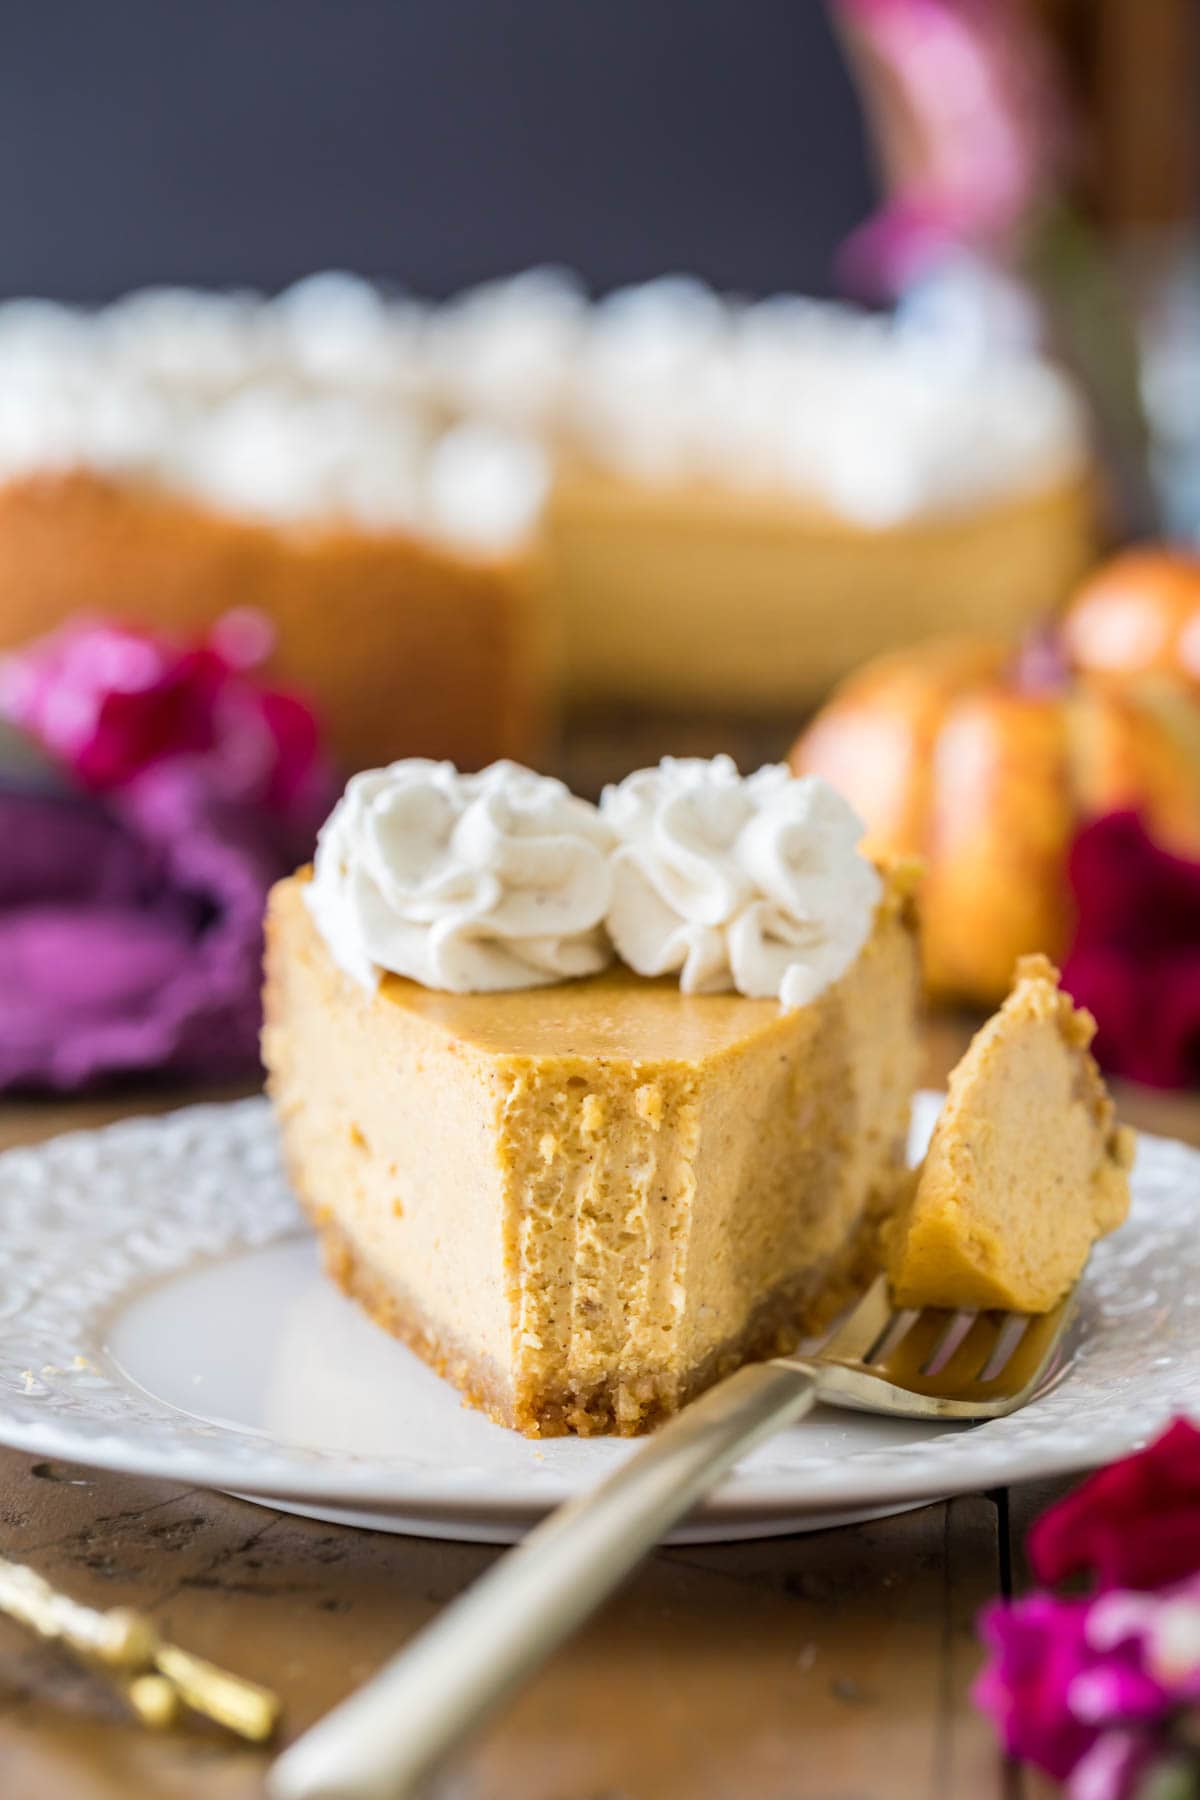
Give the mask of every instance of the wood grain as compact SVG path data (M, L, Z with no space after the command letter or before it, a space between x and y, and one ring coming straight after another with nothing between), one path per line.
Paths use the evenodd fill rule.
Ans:
M966 1691L977 1660L971 1621L995 1588L999 1561L996 1505L969 1497L854 1528L740 1545L680 1548L659 1553L437 1787L440 1800L741 1800L865 1800L1001 1794L1003 1776L988 1730L969 1708ZM5 1549L88 1603L144 1605L174 1638L283 1692L289 1737L358 1684L498 1554L492 1549L335 1528L219 1496L53 1465L10 1453L0 1456L0 1525ZM0 1790L7 1800L117 1800L127 1795L248 1798L260 1794L264 1758L197 1728L157 1739L129 1722L102 1682L0 1621Z

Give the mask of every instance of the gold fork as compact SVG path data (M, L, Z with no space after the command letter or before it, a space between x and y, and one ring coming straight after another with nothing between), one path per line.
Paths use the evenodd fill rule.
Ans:
M372 1680L289 1748L268 1773L268 1790L275 1800L395 1800L413 1794L435 1767L595 1610L635 1565L744 1454L819 1403L916 1419L979 1421L1011 1413L1026 1403L1047 1380L1075 1309L1077 1289L1046 1316L894 1309L882 1276L817 1351L745 1366L680 1412L593 1490L563 1505L451 1605Z

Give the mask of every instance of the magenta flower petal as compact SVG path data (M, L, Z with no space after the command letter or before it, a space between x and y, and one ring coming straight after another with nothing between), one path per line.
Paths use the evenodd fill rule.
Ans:
M991 1657L973 1689L973 1699L992 1718L1008 1753L1034 1763L1057 1779L1065 1779L1096 1739L1095 1727L1073 1716L1067 1698L1072 1684L1089 1667L1090 1655L1085 1638L1086 1604L1037 1594L1024 1599L988 1608L981 1617L981 1632Z
M1119 1720L1129 1723L1160 1720L1173 1703L1164 1688L1139 1666L1135 1656L1123 1659L1110 1658L1076 1675L1068 1691L1068 1703L1073 1716L1083 1723L1101 1725L1108 1721Z
M1072 1771L1066 1789L1068 1800L1133 1800L1144 1777L1156 1759L1155 1745L1143 1735L1122 1730L1110 1730L1099 1737Z
M87 786L100 790L115 787L155 760L177 750L193 751L209 747L208 717L221 663L209 653L178 648L162 638L109 623L83 622L69 625L21 651L9 654L0 665L0 711L15 725L29 733Z
M1100 1592L1084 1599L1062 1599L1043 1592L984 1612L980 1629L991 1655L974 1691L977 1702L991 1714L1008 1750L1069 1784L1069 1800L1134 1800L1148 1774L1182 1754L1178 1720L1200 1701L1200 1431L1181 1418L1146 1449L1093 1476L1039 1519L1029 1539L1031 1561L1043 1581L1087 1572L1100 1584Z
M1200 1083L1200 863L1175 855L1155 844L1135 814L1113 814L1088 825L1073 844L1069 872L1077 919L1073 942L1064 965L1063 985L1077 1002L1092 1011L1098 1022L1096 1053L1104 1065L1120 1075L1164 1088Z
M1107 1658L1105 1667L1136 1677L1121 1694L1106 1695L1098 1689L1082 1703L1106 1707L1110 1716L1137 1717L1139 1713L1161 1712L1200 1699L1200 1576L1199 1572L1187 1580L1150 1593L1112 1589L1101 1595L1091 1606L1086 1631L1089 1647Z
M1080 1572L1089 1572L1101 1587L1151 1588L1182 1579L1200 1570L1200 1432L1186 1420L1178 1419L1148 1448L1098 1473L1049 1510L1034 1524L1027 1547L1037 1579L1053 1584Z
M206 643L185 645L161 635L106 621L77 621L0 660L0 716L35 739L86 787L100 793L120 789L150 767L181 757L204 759L211 787L228 800L290 814L302 811L309 825L317 794L328 804L331 784L313 712L297 696L264 685L253 673L253 661L270 650L271 634L265 622L244 611L219 620Z

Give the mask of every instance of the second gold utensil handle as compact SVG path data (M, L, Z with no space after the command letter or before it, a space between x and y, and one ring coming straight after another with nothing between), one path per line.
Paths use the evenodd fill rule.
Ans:
M457 1600L372 1680L287 1750L270 1771L268 1786L274 1800L399 1800L416 1792L422 1779L594 1611L638 1562L720 1479L741 1455L809 1410L815 1399L815 1375L801 1366L768 1363L746 1366L700 1398L651 1437L596 1488L561 1507Z

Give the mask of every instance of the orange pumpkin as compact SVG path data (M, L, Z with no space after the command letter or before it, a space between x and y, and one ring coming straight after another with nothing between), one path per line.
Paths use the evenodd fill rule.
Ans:
M1102 653L1113 637L1096 625L1108 570L1081 594L1064 622L1061 644L1048 655L1016 654L1002 643L973 639L939 640L870 662L843 684L792 749L793 768L824 775L850 799L867 824L867 847L876 853L918 855L924 860L923 907L927 982L935 994L991 1005L1005 993L1017 956L1040 950L1061 958L1069 942L1072 912L1065 868L1071 843L1085 821L1106 812L1136 808L1159 839L1185 852L1200 854L1200 704L1178 665L1188 640L1180 619L1178 558L1160 556L1140 571L1145 606L1172 621L1174 660L1162 646L1122 667ZM1200 568L1197 564L1195 620L1200 631ZM1058 660L1062 650L1074 657L1075 667Z
M1165 676L1200 694L1200 553L1143 548L1129 551L1107 562L1077 595L1062 622L1064 651L1075 666L1094 675L1124 681L1135 676Z

